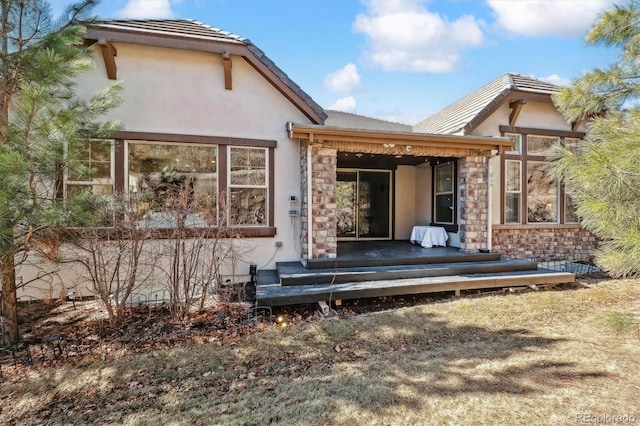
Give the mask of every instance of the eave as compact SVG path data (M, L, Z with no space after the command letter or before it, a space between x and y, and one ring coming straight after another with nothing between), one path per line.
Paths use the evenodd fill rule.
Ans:
M501 153L514 147L514 141L504 138L494 138L474 136L464 136L437 134L375 131L349 129L312 125L304 125L293 123L287 123L287 130L290 139L296 139L305 140L312 144L323 141L385 145L394 144L409 146L420 146L438 148L455 148L473 151L497 151Z

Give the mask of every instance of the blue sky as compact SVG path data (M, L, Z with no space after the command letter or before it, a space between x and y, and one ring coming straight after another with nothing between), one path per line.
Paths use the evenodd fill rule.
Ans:
M584 36L599 14L613 5L611 0L276 0L103 0L95 12L102 18L177 18L192 19L248 38L261 49L317 102L324 107L413 124L505 73L515 72L559 84L567 84L583 72L598 67L605 67L615 59L616 52L610 48L585 46ZM53 0L54 12L59 12L69 1Z

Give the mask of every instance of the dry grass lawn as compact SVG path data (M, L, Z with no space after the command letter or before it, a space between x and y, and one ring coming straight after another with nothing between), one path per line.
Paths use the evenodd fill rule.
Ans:
M577 424L591 416L625 416L600 419L640 421L640 336L634 334L618 337L602 329L602 316L611 311L640 314L640 280L613 280L587 284L583 289L461 299L383 312L378 312L332 322L298 324L288 328L272 328L244 337L235 345L204 344L128 355L121 360L37 369L16 382L2 384L0 422L22 424L125 424L129 425L174 424L310 425L509 424Z

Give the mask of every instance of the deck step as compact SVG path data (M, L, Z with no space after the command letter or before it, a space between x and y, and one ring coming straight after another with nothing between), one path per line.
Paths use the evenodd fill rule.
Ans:
M361 256L348 256L330 259L331 258L311 259L307 261L307 269L331 269L344 268L404 265L434 264L443 263L476 262L499 260L501 256L497 253L477 253L469 254L452 251L451 248L432 248L422 254L408 254L404 256L401 254L389 256L387 252L382 250L378 251L374 250L363 252Z
M432 277L469 274L490 273L513 272L537 269L537 264L528 261L509 259L500 260L445 263L418 264L382 266L347 267L335 269L311 269L305 268L298 262L284 262L276 264L281 286L287 286L330 284L338 284L362 281L374 281Z
M352 282L336 284L322 284L311 286L281 286L277 280L277 271L262 271L258 276L258 284L256 294L257 303L262 306L277 306L318 302L323 300L350 299L438 292L525 286L567 283L576 281L573 273L559 272L543 269L508 272L473 274L464 274L448 276L412 278L391 280L379 280Z

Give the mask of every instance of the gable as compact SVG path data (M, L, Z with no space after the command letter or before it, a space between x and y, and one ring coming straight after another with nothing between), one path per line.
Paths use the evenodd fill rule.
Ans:
M486 127L482 124L491 118L493 114L507 106L509 111L506 123L502 123L513 127L520 117L520 113L526 109L530 110L530 104L546 104L555 110L551 96L559 91L561 87L526 76L511 73L507 73L432 115L414 126L414 131L423 133L464 134L485 134L477 132L478 126Z
M89 25L85 37L85 44L89 46L99 46L107 77L112 80L118 79L118 69L123 53L118 54L118 44L125 44L156 47L211 54L222 59L220 70L224 73L224 90L234 90L233 79L238 63L246 62L286 99L315 124L322 124L326 116L322 108L316 103L260 50L247 39L194 21L182 20L111 20Z

